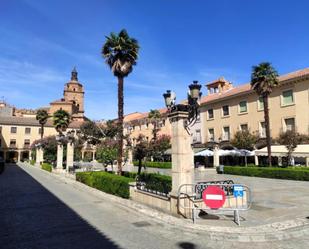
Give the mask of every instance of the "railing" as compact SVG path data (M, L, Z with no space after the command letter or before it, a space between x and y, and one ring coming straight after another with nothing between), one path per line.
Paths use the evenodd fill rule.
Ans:
M168 193L161 192L153 189L146 188L146 184L145 182L141 182L137 181L136 184L136 188L140 191L149 193L160 196L167 197L169 196Z
M188 217L188 213L191 216L194 223L197 217L198 219L198 211L201 211L217 213L228 211L234 211L234 221L240 226L240 220L239 211L244 211L248 210L251 206L252 201L251 198L251 193L250 189L245 185L241 184L227 183L229 182L234 182L230 180L231 181L224 181L224 183L216 182L212 183L210 182L191 184L184 184L179 187L178 194L177 208L179 213L187 217ZM202 197L203 193L209 186L216 186L224 191L224 203L222 207L215 209L210 207L203 201Z

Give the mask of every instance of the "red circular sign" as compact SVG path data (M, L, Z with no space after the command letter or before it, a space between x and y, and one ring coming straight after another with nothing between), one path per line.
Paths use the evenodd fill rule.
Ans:
M208 186L203 192L202 197L204 201L205 204L212 209L217 209L221 208L224 204L226 198L225 195L224 191L219 187L217 186Z

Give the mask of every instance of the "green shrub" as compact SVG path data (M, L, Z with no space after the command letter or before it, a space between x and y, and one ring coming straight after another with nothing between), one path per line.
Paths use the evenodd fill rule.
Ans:
M172 163L170 162L154 162L149 161L145 162L142 162L142 166L144 167L144 166L152 168L157 168L168 169L172 168ZM134 166L138 166L138 161L135 161L133 162Z
M283 179L294 180L309 181L309 170L305 169L292 168L288 168L268 167L270 168L264 167L249 167L229 166L225 166L224 169L224 173L227 174L238 175L251 176L268 178Z
M30 160L30 164L33 165L35 165L35 160Z
M111 194L124 198L129 198L129 183L135 181L134 179L105 172L78 172L76 175L76 180L85 184L89 186L110 194Z
M156 191L167 194L171 191L172 187L172 180L170 176L162 175L153 173L149 174L146 173L142 173L139 177L139 181L144 182L145 184L145 188L150 189L154 191Z
M52 171L52 165L48 163L43 163L41 166L42 169L47 171L50 172Z

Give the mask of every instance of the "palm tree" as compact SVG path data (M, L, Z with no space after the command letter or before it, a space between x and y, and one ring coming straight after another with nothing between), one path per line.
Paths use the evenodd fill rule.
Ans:
M70 117L69 113L64 110L61 109L54 112L53 117L53 123L55 127L55 128L59 134L60 135L62 135L62 131L63 133L68 127L70 123Z
M151 124L152 122L154 128L153 129L153 140L156 141L157 135L157 133L159 129L157 126L158 125L158 121L161 117L161 115L159 111L157 110L150 110L150 113L149 111L148 117L151 121Z
M264 110L264 115L266 134L267 149L268 153L268 158L269 166L273 165L272 164L271 159L271 145L270 126L268 102L268 98L273 88L279 84L277 71L273 68L271 64L267 62L263 62L256 66L253 66L252 70L251 79L251 88L256 91L259 96L263 98Z
M37 112L36 116L36 120L38 120L41 126L41 139L43 139L44 131L44 126L46 123L49 116L47 111L43 109L39 109Z
M123 84L124 78L128 76L132 71L138 57L139 46L137 40L130 37L125 29L116 34L112 32L109 37L106 37L106 40L102 48L102 55L109 66L114 75L114 76L118 78L118 125L119 129L118 140L118 156L117 160L118 164L118 174L121 174L122 168L123 146Z

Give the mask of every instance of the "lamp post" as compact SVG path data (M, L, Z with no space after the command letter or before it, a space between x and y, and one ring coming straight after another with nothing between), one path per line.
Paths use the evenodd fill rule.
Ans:
M193 83L189 85L187 104L176 104L176 94L170 90L167 90L163 95L168 112L168 117L172 127L171 141L172 145L172 190L170 194L171 198L171 211L178 214L177 205L178 188L183 184L192 184L193 182L194 165L193 158L193 151L191 145L191 137L190 128L196 121L198 115L199 101L201 94L200 90L202 86L197 81L193 81Z

